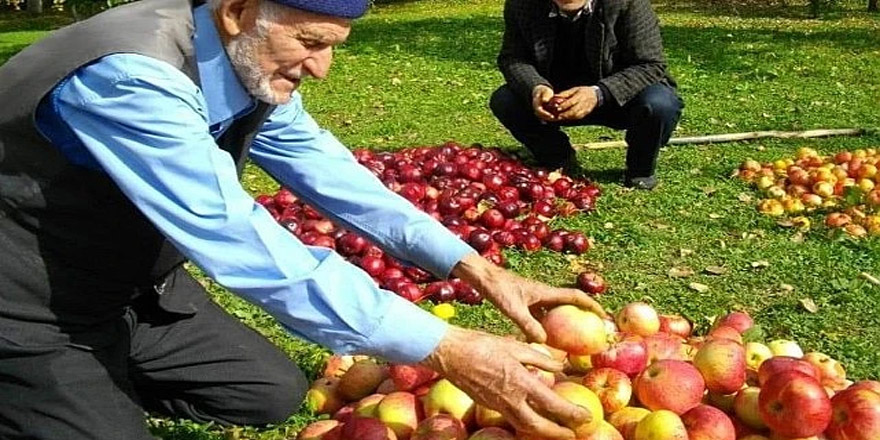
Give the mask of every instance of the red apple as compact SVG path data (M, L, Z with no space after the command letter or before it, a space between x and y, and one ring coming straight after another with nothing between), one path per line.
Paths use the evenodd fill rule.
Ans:
M694 366L699 370L705 380L708 391L724 394L731 394L741 389L746 380L746 360L744 347L737 342L727 339L714 339L705 343L697 352L693 361Z
M658 360L666 359L681 360L687 360L684 355L684 349L682 339L676 336L666 333L659 332L644 339L647 347L648 361L648 365Z
M817 380L821 380L821 375L812 364L801 359L785 356L775 356L761 363L758 372L758 384L762 387L771 377L783 372L792 370L801 372L813 377Z
M880 439L880 394L866 389L854 389L850 388L837 393L831 400L833 415L831 422L826 432L830 440L875 440Z
M865 389L876 392L876 393L880 394L880 381L866 380L858 381L851 385L848 389Z
M631 377L638 375L648 364L648 357L647 346L643 338L636 335L629 335L621 333L616 333L612 339L611 346L601 352L594 354L591 358L591 363L594 368L601 368L605 367L612 368L619 370Z
M705 382L697 369L687 362L672 360L660 360L647 367L637 378L634 383L636 394L640 402L646 407L654 411L665 409L680 415L697 406L701 401L705 388Z
M691 325L687 319L679 315L659 315L660 326L659 331L678 336L685 339L690 336L692 329Z
M729 326L734 328L741 334L751 328L754 324L752 319L746 312L732 312L716 320L712 328L717 328L723 326Z
M341 438L346 439L371 440L397 440L397 437L391 429L378 419L362 417L352 417L349 421L342 425Z
M815 377L796 371L788 371L771 376L762 387L759 396L759 409L762 419L775 433L792 438L800 438L818 435L828 427L832 417L832 405L825 390Z
M682 415L681 419L684 424L688 434L688 440L736 440L736 434L734 426L731 420L724 412L711 406L700 404Z
M607 287L604 279L600 275L593 272L586 271L579 274L576 281L579 288L588 293L595 295L604 293Z

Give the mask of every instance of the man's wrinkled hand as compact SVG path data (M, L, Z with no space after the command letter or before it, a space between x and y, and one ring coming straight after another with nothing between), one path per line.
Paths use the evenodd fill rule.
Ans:
M438 372L474 399L476 403L498 411L522 435L529 435L549 439L575 439L574 432L565 426L576 426L590 421L590 412L563 399L526 369L524 365L531 365L544 370L556 372L561 371L562 364L531 348L524 343L479 332L450 327L446 335L435 350L422 363Z
M550 101L554 96L553 89L545 85L541 84L532 89L532 104L535 115L540 119L544 121L553 121L557 120L556 116L548 111L547 110L544 105Z
M583 119L595 109L598 103L597 90L593 87L585 86L571 88L560 93L556 96L563 98L564 100L559 106L560 111L558 116L558 120L571 121Z
M538 320L544 310L557 305L570 304L589 310L604 318L609 317L600 305L583 291L571 288L557 288L521 277L511 272L498 267L476 254L469 254L463 258L453 270L453 275L462 279L472 285L487 299L514 322L532 342L542 342L546 341L546 333Z

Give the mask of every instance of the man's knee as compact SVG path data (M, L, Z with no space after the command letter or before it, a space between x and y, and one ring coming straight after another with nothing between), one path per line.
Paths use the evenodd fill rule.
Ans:
M639 101L637 104L641 118L647 118L660 122L674 124L680 119L683 103L672 88L661 84L655 84L647 88L639 97Z
M505 84L494 91L490 98L489 106L494 115L503 123L516 119L517 115L522 113L522 108L525 104L521 98L517 96L511 88Z
M285 421L293 414L298 411L304 399L308 386L307 380L301 371L294 366L286 371L277 373L271 378L266 378L268 382L254 385L250 399L253 406L248 412L248 420L235 421L236 424L258 425L275 424Z

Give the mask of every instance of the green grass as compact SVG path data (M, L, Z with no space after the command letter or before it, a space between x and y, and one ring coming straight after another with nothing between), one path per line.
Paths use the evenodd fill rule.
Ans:
M820 227L805 234L802 241L737 197L752 190L727 176L746 157L764 161L793 155L794 149L805 144L823 152L880 146L880 135L805 141L781 141L669 147L660 160L661 187L650 193L625 191L618 183L624 156L620 150L580 152L579 159L605 190L595 214L558 221L559 226L584 230L597 242L582 260L600 267L612 287L600 301L612 311L629 300L648 300L662 311L682 313L704 330L712 317L731 309L746 309L758 320L766 338L794 338L808 350L820 350L844 362L852 378L880 378L880 288L860 279L861 271L880 275L880 240L853 241L830 236ZM729 8L713 11L686 5L658 5L669 63L687 105L677 136L771 129L791 130L844 127L877 127L880 115L880 16L845 7L817 19L807 19L805 9ZM351 147L389 149L454 140L512 149L516 145L487 109L488 96L503 81L494 64L502 29L500 0L425 0L378 6L364 19L356 22L349 42L340 48L329 79L303 85L306 105L316 119ZM319 348L286 336L268 317L209 283L217 300L238 317L260 330L292 356L310 374L314 374L326 353ZM154 419L155 433L166 439L249 438L282 439L311 419L302 412L285 425L265 430L231 429ZM543 252L527 255L508 251L511 270L556 285L569 285L575 277L565 256ZM42 35L42 31L64 21L63 17L37 22L0 14L0 63ZM460 308L456 323L503 333L514 331L510 324L489 306ZM273 193L277 185L261 172L249 167L243 184L252 193ZM621 138L620 133L604 129L578 128L569 130L575 143ZM666 275L671 267L689 267L697 273L683 280ZM719 277L702 273L706 266L724 266L728 271ZM815 314L801 307L801 299L812 299L819 307ZM692 282L707 284L710 289L702 294L687 287ZM768 261L768 267L753 268L756 261Z

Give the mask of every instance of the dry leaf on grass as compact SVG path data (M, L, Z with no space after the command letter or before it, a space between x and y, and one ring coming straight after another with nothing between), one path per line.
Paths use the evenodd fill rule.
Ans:
M704 270L707 274L716 275L722 275L726 273L727 273L728 269L722 266L709 266L704 269Z
M709 290L709 286L700 283L694 282L692 282L687 286L691 289L698 292L703 293L707 292Z
M811 313L817 313L818 309L818 307L812 299L808 298L805 298L800 300L801 305L808 311Z
M687 267L674 267L668 270L667 275L673 278L683 278L688 277L694 275L695 272L691 269Z
M765 268L770 266L769 262L765 260L760 260L751 263L751 267L755 269L760 269Z

